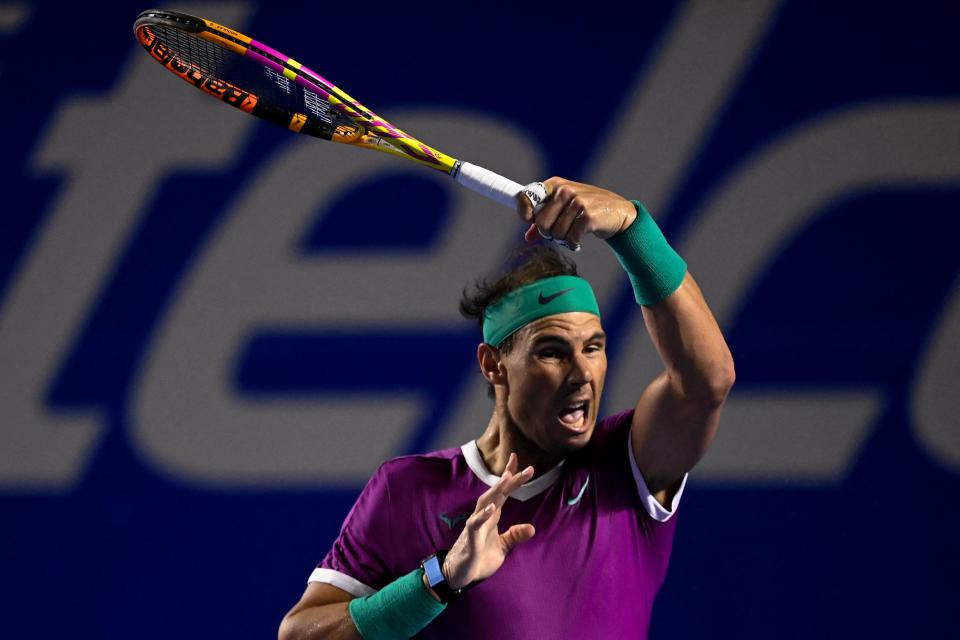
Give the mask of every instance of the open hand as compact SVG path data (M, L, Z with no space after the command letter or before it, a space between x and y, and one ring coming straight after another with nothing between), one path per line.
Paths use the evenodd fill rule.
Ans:
M528 467L519 473L515 472L518 464L516 453L511 453L505 471L497 483L479 497L474 513L467 519L463 530L447 555L442 569L448 585L456 591L475 581L487 578L498 570L511 550L534 536L535 530L532 524L513 525L501 535L498 526L502 507L511 493L533 477L533 467Z

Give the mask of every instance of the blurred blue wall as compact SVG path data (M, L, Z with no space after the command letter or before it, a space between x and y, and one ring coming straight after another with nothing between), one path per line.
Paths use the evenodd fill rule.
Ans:
M459 444L481 432L490 409L472 359L479 332L455 313L459 292L467 282L496 268L523 232L511 214L427 171L375 154L315 143L223 108L166 73L136 45L130 28L140 4L99 3L86 12L52 3L0 2L0 79L3 89L3 201L0 216L0 638L271 637L333 539L365 479L385 457ZM737 362L738 382L713 449L694 473L682 505L672 568L654 611L653 638L945 637L955 625L960 528L960 88L957 5L944 2L701 2L604 4L573 14L531 7L475 15L453 6L414 9L227 2L178 6L244 31L305 63L402 128L449 153L525 182L554 175L593 182L646 202L695 275L724 328ZM626 409L659 368L624 277L602 242L588 241L577 259L598 290L612 349L605 410Z

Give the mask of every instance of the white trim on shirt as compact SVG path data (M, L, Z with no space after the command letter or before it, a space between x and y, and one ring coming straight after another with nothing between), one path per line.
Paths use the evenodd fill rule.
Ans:
M378 591L348 575L335 570L317 567L311 574L308 579L308 583L313 582L319 582L329 584L353 595L357 597L361 597L373 594Z
M559 479L564 459L546 473L522 485L510 494L509 498L514 498L524 502L538 495L554 484ZM492 487L499 481L500 477L490 472L484 463L475 440L462 445L461 450L469 467L478 478L486 485Z
M684 474L680 487L673 496L669 510L659 503L649 490L638 466L633 449L631 440L628 436L627 443L631 468L639 495L649 516L659 522L666 522L673 516L678 506L689 474Z

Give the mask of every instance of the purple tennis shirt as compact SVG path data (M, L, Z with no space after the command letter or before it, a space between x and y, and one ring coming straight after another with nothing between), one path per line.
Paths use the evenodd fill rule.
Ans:
M647 638L653 602L667 571L676 522L673 516L683 490L682 484L668 511L652 497L636 465L629 442L631 411L604 419L597 426L588 444L543 475L518 488L505 503L499 525L502 532L514 524L531 522L536 528L536 537L516 548L494 575L463 594L422 631L417 638L521 638L525 640L568 638ZM371 478L343 524L339 537L308 580L331 584L356 596L368 595L418 567L421 561L435 551L452 547L481 494L498 480L486 467L474 441L461 447L422 455L400 457L384 463Z

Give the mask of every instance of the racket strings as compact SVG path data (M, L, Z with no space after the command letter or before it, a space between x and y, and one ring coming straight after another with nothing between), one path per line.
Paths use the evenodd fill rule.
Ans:
M352 120L342 115L325 99L317 93L301 86L287 77L271 68L249 60L195 34L161 24L151 25L157 37L184 63L198 68L206 74L216 77L257 96L261 106L257 114L284 127L296 112L307 116L308 125L303 131L327 137L340 124L354 124Z
M157 38L165 44L183 63L195 66L206 74L222 78L224 69L227 65L227 55L224 49L192 34L175 28L168 27L162 24L157 24L150 27L154 32Z

